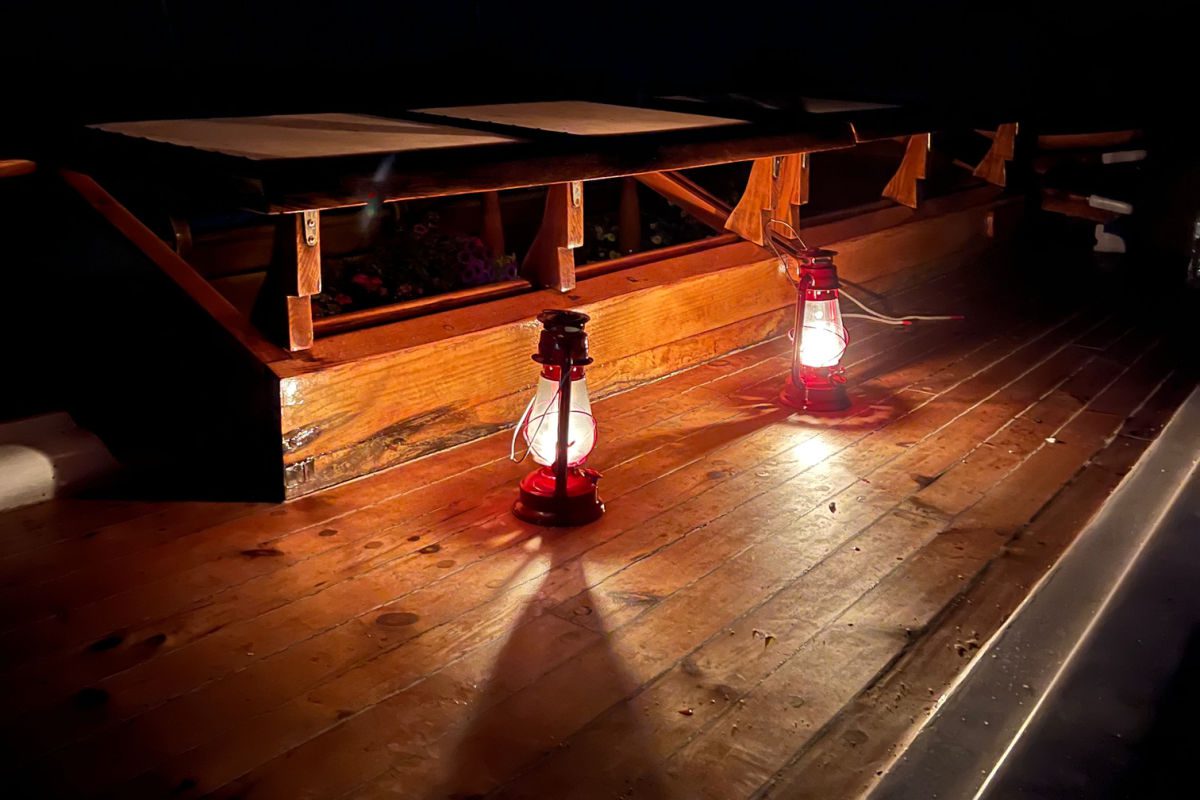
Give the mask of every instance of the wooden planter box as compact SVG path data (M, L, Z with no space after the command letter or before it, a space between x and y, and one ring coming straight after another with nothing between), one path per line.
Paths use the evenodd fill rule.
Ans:
M594 396L608 395L785 333L795 293L770 251L731 234L580 268L568 263L570 280L549 288L512 294L485 288L460 307L437 297L406 309L363 312L349 324L337 317L317 322L312 346L280 346L234 308L206 279L91 178L79 172L63 172L67 182L165 277L174 301L185 309L210 364L205 375L171 381L145 380L139 389L169 407L178 400L179 418L166 414L164 437L186 429L185 458L167 458L165 469L187 469L181 485L224 484L225 491L252 497L294 498L513 426L538 376L530 358L537 336L536 314L546 308L573 308L591 315L589 330L596 362L588 374ZM916 270L973 254L1010 230L1020 202L986 185L938 198L915 210L887 202L806 221L801 231L807 244L838 250L839 272L847 282L882 291L914 279ZM674 196L690 212L718 229L730 210L669 173L647 173L638 179ZM568 179L613 173L608 158L562 155L549 166L538 161L539 174ZM319 286L319 264L304 264L305 215L295 214L298 254L291 279ZM483 180L443 182L444 192L531 182L508 175ZM132 415L92 422L103 435L115 437L146 423ZM749 150L703 156L714 163L781 146L776 138L758 136ZM220 419L188 394L219 397ZM306 306L311 287L279 300ZM295 198L274 201L273 211L295 210ZM830 146L827 134L807 140ZM410 196L418 191L409 187L394 196Z

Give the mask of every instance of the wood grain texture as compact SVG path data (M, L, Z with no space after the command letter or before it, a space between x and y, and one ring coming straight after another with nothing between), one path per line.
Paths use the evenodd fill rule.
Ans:
M597 524L556 534L515 521L508 511L523 465L508 463L506 432L287 504L230 510L166 503L84 538L74 509L0 519L0 531L63 518L65 535L45 549L19 549L0 572L0 741L15 763L7 784L20 796L348 798L483 796L506 798L850 797L862 788L987 635L1055 559L1196 382L1144 320L1109 316L1064 293L1048 313L1033 313L999 261L936 273L887 298L894 312L965 310L965 322L898 329L852 320L848 360L856 405L835 421L782 413L773 402L787 366L787 341L777 338L597 401L602 443L595 454L610 512ZM714 334L730 341L773 328L773 311ZM702 355L705 339L667 344Z
M918 181L926 178L926 166L930 143L930 134L927 133L909 137L902 160L895 174L882 191L882 196L887 197L901 204L915 209L918 205Z
M807 154L792 154L755 160L744 192L725 224L725 228L762 247L768 228L776 235L785 238L795 238L800 225L798 207L808 201L809 172ZM770 224L770 220L778 220L781 224Z
M1017 123L1006 123L999 126L992 137L992 143L984 157L974 169L973 174L994 185L1001 186L1006 186L1006 165L1015 155L1015 144L1018 127Z

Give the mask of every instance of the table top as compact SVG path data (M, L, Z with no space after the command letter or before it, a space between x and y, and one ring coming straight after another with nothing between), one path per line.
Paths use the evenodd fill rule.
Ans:
M637 105L575 100L432 107L391 112L386 116L350 112L116 122L93 125L81 133L73 165L98 175L138 181L183 198L270 214L629 175L697 167L774 155L849 147L860 141L932 130L929 115L878 103L805 99L786 108L741 100L665 97Z

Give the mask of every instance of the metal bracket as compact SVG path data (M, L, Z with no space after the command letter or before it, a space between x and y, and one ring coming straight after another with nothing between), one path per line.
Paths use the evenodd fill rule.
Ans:
M305 243L309 247L315 247L318 243L318 222L319 212L315 210L302 211Z

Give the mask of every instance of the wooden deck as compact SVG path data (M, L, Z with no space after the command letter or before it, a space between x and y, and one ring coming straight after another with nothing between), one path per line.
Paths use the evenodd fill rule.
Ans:
M938 277L890 299L894 311L970 310L969 321L900 329L855 324L848 363L857 407L834 421L791 417L773 403L788 361L781 341L745 350L596 404L602 434L594 458L609 511L599 523L578 530L546 531L519 523L507 513L525 465L510 464L505 433L282 506L71 500L0 516L0 741L26 796L317 798L841 798L869 784L953 680L1102 503L1195 383L1158 331L1091 306L1034 314L968 272Z

